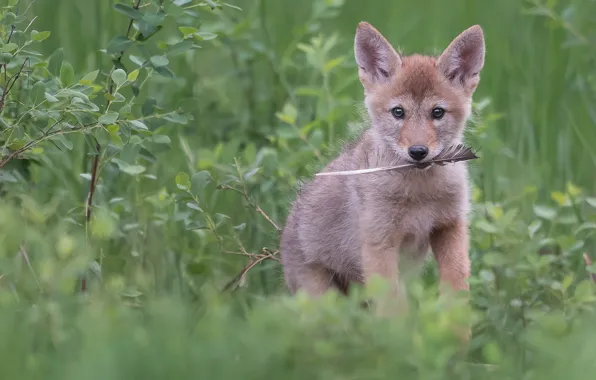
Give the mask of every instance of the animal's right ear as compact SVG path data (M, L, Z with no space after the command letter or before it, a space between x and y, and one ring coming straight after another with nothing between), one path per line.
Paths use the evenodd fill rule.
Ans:
M402 63L400 56L386 39L371 25L365 22L361 22L358 26L355 38L354 49L356 62L359 68L359 78L365 89L371 85L384 82L395 75Z

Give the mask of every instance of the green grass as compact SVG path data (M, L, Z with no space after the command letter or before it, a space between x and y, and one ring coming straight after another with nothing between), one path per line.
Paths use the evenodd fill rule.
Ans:
M168 58L175 79L142 71L137 82L144 83L136 96L128 84L119 91L133 106L134 119L145 123L149 131L94 129L88 134L75 133L45 142L0 169L0 341L0 379L187 378L296 378L373 379L399 376L410 379L535 379L585 378L593 373L595 288L581 255L596 255L593 239L596 228L595 146L594 15L596 3L589 0L410 1L270 0L228 1L243 10L227 7L214 12L197 0L179 3L193 13L179 14L169 0L163 29L143 44L149 56L163 54L163 45L181 37L180 26L218 35L198 42L201 48ZM359 21L369 21L405 53L439 53L459 32L476 23L484 28L486 40L486 62L475 98L476 115L466 136L482 157L471 164L473 186L471 315L435 300L437 274L433 263L408 290L414 307L410 319L378 320L358 306L363 293L346 300L329 297L318 301L287 297L278 261L266 259L238 277L248 263L278 250L278 233L267 217L281 227L300 180L309 178L361 126L362 94L353 59L353 36ZM107 114L105 95L113 62L102 50L127 30L129 18L113 9L114 0L20 0L17 12L35 20L28 31L51 31L50 38L33 46L50 65L22 76L0 116L1 158L41 133L53 116L71 113L72 104L56 102L31 111L36 80L45 82L45 92L56 95L66 74L60 74L60 55L73 66L76 80L98 68L97 92L86 93L100 110L86 116L96 118ZM448 326L466 317L472 318L474 335L467 354L462 357ZM103 151L90 221L84 218L96 144L97 138ZM127 74L137 67L134 58L144 55L137 42L121 59ZM141 13L149 12L159 0L142 0ZM172 112L188 122L151 116ZM11 25L1 24L0 37L5 43ZM376 295L383 290L374 286L363 294ZM144 143L125 142L130 133ZM114 102L109 110L119 110L123 103ZM85 278L87 290L81 293L81 279Z

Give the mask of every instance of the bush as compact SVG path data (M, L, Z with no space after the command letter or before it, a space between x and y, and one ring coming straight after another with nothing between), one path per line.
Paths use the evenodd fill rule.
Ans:
M481 159L471 164L473 190L471 308L457 299L437 298L437 270L432 262L408 286L412 313L397 319L379 319L360 306L365 298L381 296L386 286L381 280L344 298L331 293L318 300L286 295L278 259L278 234L297 188L367 124L363 109L353 103L359 89L351 49L354 18L363 19L370 11L355 1L315 0L300 5L283 0L235 2L184 0L127 0L109 7L99 0L41 2L10 0L0 7L0 295L1 377L34 379L149 378L300 378L377 379L393 376L424 379L585 378L593 367L596 266L591 263L596 225L596 199L593 195L592 89L589 15L593 5L590 1L527 2L525 18L533 23L502 31L500 42L488 17L518 14L518 1L506 0L475 10L469 0L457 1L432 33L447 37L449 21L465 19L458 7L471 6L466 20L487 19L489 66L482 82L468 139L480 148ZM465 322L473 323L473 337L465 352L452 327ZM538 48L505 44L513 35L530 40ZM549 62L529 68L517 63L516 48L528 61ZM533 77L551 69L550 88ZM427 9L415 3L402 5L415 16ZM551 53L565 42L567 54ZM88 36L96 19L97 36ZM397 31L407 33L407 22Z

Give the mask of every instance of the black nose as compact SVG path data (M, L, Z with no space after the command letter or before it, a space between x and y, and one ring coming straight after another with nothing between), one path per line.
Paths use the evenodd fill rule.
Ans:
M414 145L409 148L408 152L411 157L416 160L419 161L423 159L427 156L428 152L428 148L424 146L420 145Z

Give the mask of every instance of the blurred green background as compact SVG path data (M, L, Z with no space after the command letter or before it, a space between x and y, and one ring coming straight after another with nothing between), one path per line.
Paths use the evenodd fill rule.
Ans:
M325 40L336 33L340 40L334 48L335 55L349 55L344 65L351 65L353 36L358 21L369 21L407 54L418 52L438 54L461 30L478 23L485 29L487 49L486 62L476 99L490 98L491 109L498 117L484 133L499 137L482 146L482 187L492 199L518 192L527 184L561 187L569 180L593 188L595 156L592 148L596 142L593 130L594 116L589 107L593 102L592 62L594 54L590 39L593 23L589 16L596 6L591 1L544 1L542 7L540 1L454 1L447 5L437 0L406 1L396 4L381 0L366 2L352 0L327 2L341 4L334 17L320 20L316 26L306 24L317 9L312 1L246 0L229 2L243 8L242 12L230 11L218 21L222 30L237 37L208 44L192 58L181 59L175 64L180 76L180 87L171 101L192 105L198 118L194 133L211 143L227 135L226 125L235 124L227 136L241 132L251 136L272 133L276 126L271 117L284 98L291 95L278 88L275 70L271 65L280 65L302 34L321 34ZM111 7L113 1L40 1L33 5L34 12L41 16L37 22L39 27L53 32L53 38L45 45L46 53L63 46L67 58L80 70L90 69L107 59L98 51L126 27L127 19L115 15ZM351 83L340 94L355 102L362 99L362 91L352 68L334 81ZM227 122L224 126L216 124L224 114ZM342 133L346 127L336 126L338 133ZM352 115L346 114L341 120L350 120ZM289 86L301 84L291 80ZM209 112L214 105L218 113Z
M5 0L1 52L12 29L6 12L27 16L18 29L52 32L46 40L35 45L38 63L12 91L0 116L4 159L13 151L15 137L28 141L40 135L36 125L63 103L39 110L26 101L35 80L46 83L46 89L66 78L59 65L69 61L77 80L97 69L96 90L84 89L98 109L86 115L96 119L109 112L103 94L109 91L115 56L105 52L115 37L125 35L130 19L114 5L138 6L142 14L165 10L162 28L146 42L135 42L116 65L129 74L151 56L164 54L184 35L201 47L169 55L166 75L156 75L157 67L142 65L139 90L126 87L120 92L149 131L118 132L104 126L88 135L72 133L59 145L46 142L0 169L0 341L0 379L61 378L274 378L378 379L398 376L409 379L586 378L593 368L596 345L589 339L596 331L589 323L596 300L592 279L596 215L595 180L596 159L595 2L591 0L406 1L372 0L231 0L227 1L169 0L116 1L108 0ZM411 319L380 322L359 307L360 298L383 290L375 288L347 299L326 298L318 301L287 297L277 256L278 234L299 184L331 159L341 144L356 133L362 122L362 92L353 58L353 36L359 21L371 23L404 53L439 54L462 30L479 23L486 34L486 59L467 136L481 158L470 164L474 211L471 217L472 301L473 338L467 355L462 358L448 326L463 315L434 299L437 275L433 262L409 291L415 306ZM102 149L90 221L85 219L95 147L96 138ZM139 136L135 143L115 144L130 135ZM21 65L11 61L8 72L15 73ZM153 112L175 115L150 119Z

